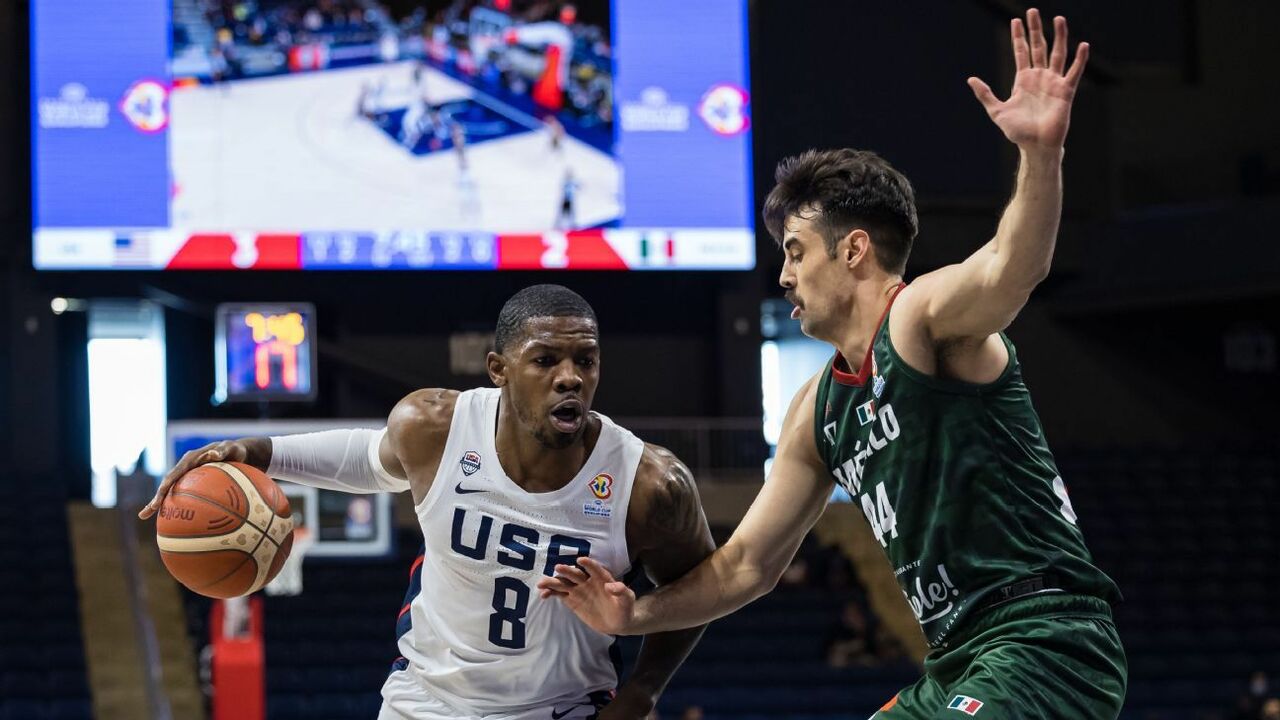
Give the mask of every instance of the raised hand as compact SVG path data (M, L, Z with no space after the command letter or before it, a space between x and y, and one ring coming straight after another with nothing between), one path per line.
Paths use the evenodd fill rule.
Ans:
M157 513L164 498L174 483L189 471L200 465L221 461L232 462L244 462L249 452L243 443L236 441L220 441L186 453L164 478L154 497L139 513L139 518L146 519Z
M557 597L586 624L601 633L618 635L627 633L634 611L636 596L624 583L617 581L603 565L588 557L582 557L577 560L577 566L567 565L556 565L554 577L542 579L537 585L541 598Z
M1010 141L1027 150L1062 148L1068 131L1071 105L1089 56L1089 44L1080 42L1070 69L1066 68L1068 33L1066 20L1062 17L1054 17L1054 36L1052 50L1048 51L1039 11L1033 8L1027 11L1026 28L1020 18L1011 20L1011 33L1016 72L1012 91L1008 100L1000 101L985 82L975 77L969 77L968 84L993 121Z

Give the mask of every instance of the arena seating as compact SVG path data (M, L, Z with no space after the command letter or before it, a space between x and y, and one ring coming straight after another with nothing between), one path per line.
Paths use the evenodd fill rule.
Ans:
M374 718L381 701L379 691L397 654L395 643L395 623L408 580L408 570L422 539L411 532L403 534L396 557L371 561L307 561L304 578L304 593L295 597L267 597L265 606L268 718Z
M0 584L6 589L0 596L0 688L0 720L89 720L92 716L81 635L78 604L66 520L65 498L60 487L47 478L40 481L0 486Z
M1103 451L1066 455L1059 464L1097 563L1119 583L1126 600L1116 610L1117 623L1130 663L1130 683L1124 717L1169 720L1216 717L1229 710L1252 670L1280 671L1280 620L1269 597L1280 585L1280 565L1276 561L1280 532L1273 515L1280 497L1280 458L1275 453L1185 448L1178 451Z

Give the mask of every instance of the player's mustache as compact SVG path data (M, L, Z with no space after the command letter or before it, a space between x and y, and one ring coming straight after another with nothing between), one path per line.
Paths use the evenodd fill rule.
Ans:
M787 291L784 295L785 299L792 304L798 307L804 308L801 301L799 301L798 296L792 291Z

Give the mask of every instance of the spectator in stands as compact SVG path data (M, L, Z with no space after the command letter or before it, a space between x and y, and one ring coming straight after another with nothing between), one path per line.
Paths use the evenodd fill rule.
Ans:
M703 720L704 716L703 709L699 706L693 705L685 708L681 716L681 720Z
M1237 700L1235 712L1232 717L1236 720L1255 720L1263 715L1263 709L1269 695L1270 687L1269 679L1266 673L1262 671L1256 671L1250 675L1246 690Z
M1263 703L1260 716L1260 720L1280 720L1280 698L1270 698Z
M878 663L876 636L871 632L865 615L860 604L854 600L845 605L840 619L828 635L827 656L828 665L833 668L844 668L852 666L868 666Z
M319 10L313 7L307 10L303 19L303 24L306 29L312 32L319 31L325 22Z

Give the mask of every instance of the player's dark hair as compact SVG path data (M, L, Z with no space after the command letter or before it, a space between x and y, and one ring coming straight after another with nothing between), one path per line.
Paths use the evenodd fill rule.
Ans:
M912 188L907 179L882 158L872 152L845 148L833 150L812 150L784 159L778 164L775 174L776 184L764 202L763 216L767 229L780 246L784 240L784 224L792 214L814 220L823 234L828 255L834 258L837 241L856 228L867 230L877 262L888 272L902 274L919 227ZM813 216L800 215L807 212Z
M577 317L589 319L598 326L596 315L589 303L577 293L561 285L549 284L539 284L522 289L510 298L504 305L499 314L495 336L495 351L501 354L508 345L521 338L526 319L539 317Z

